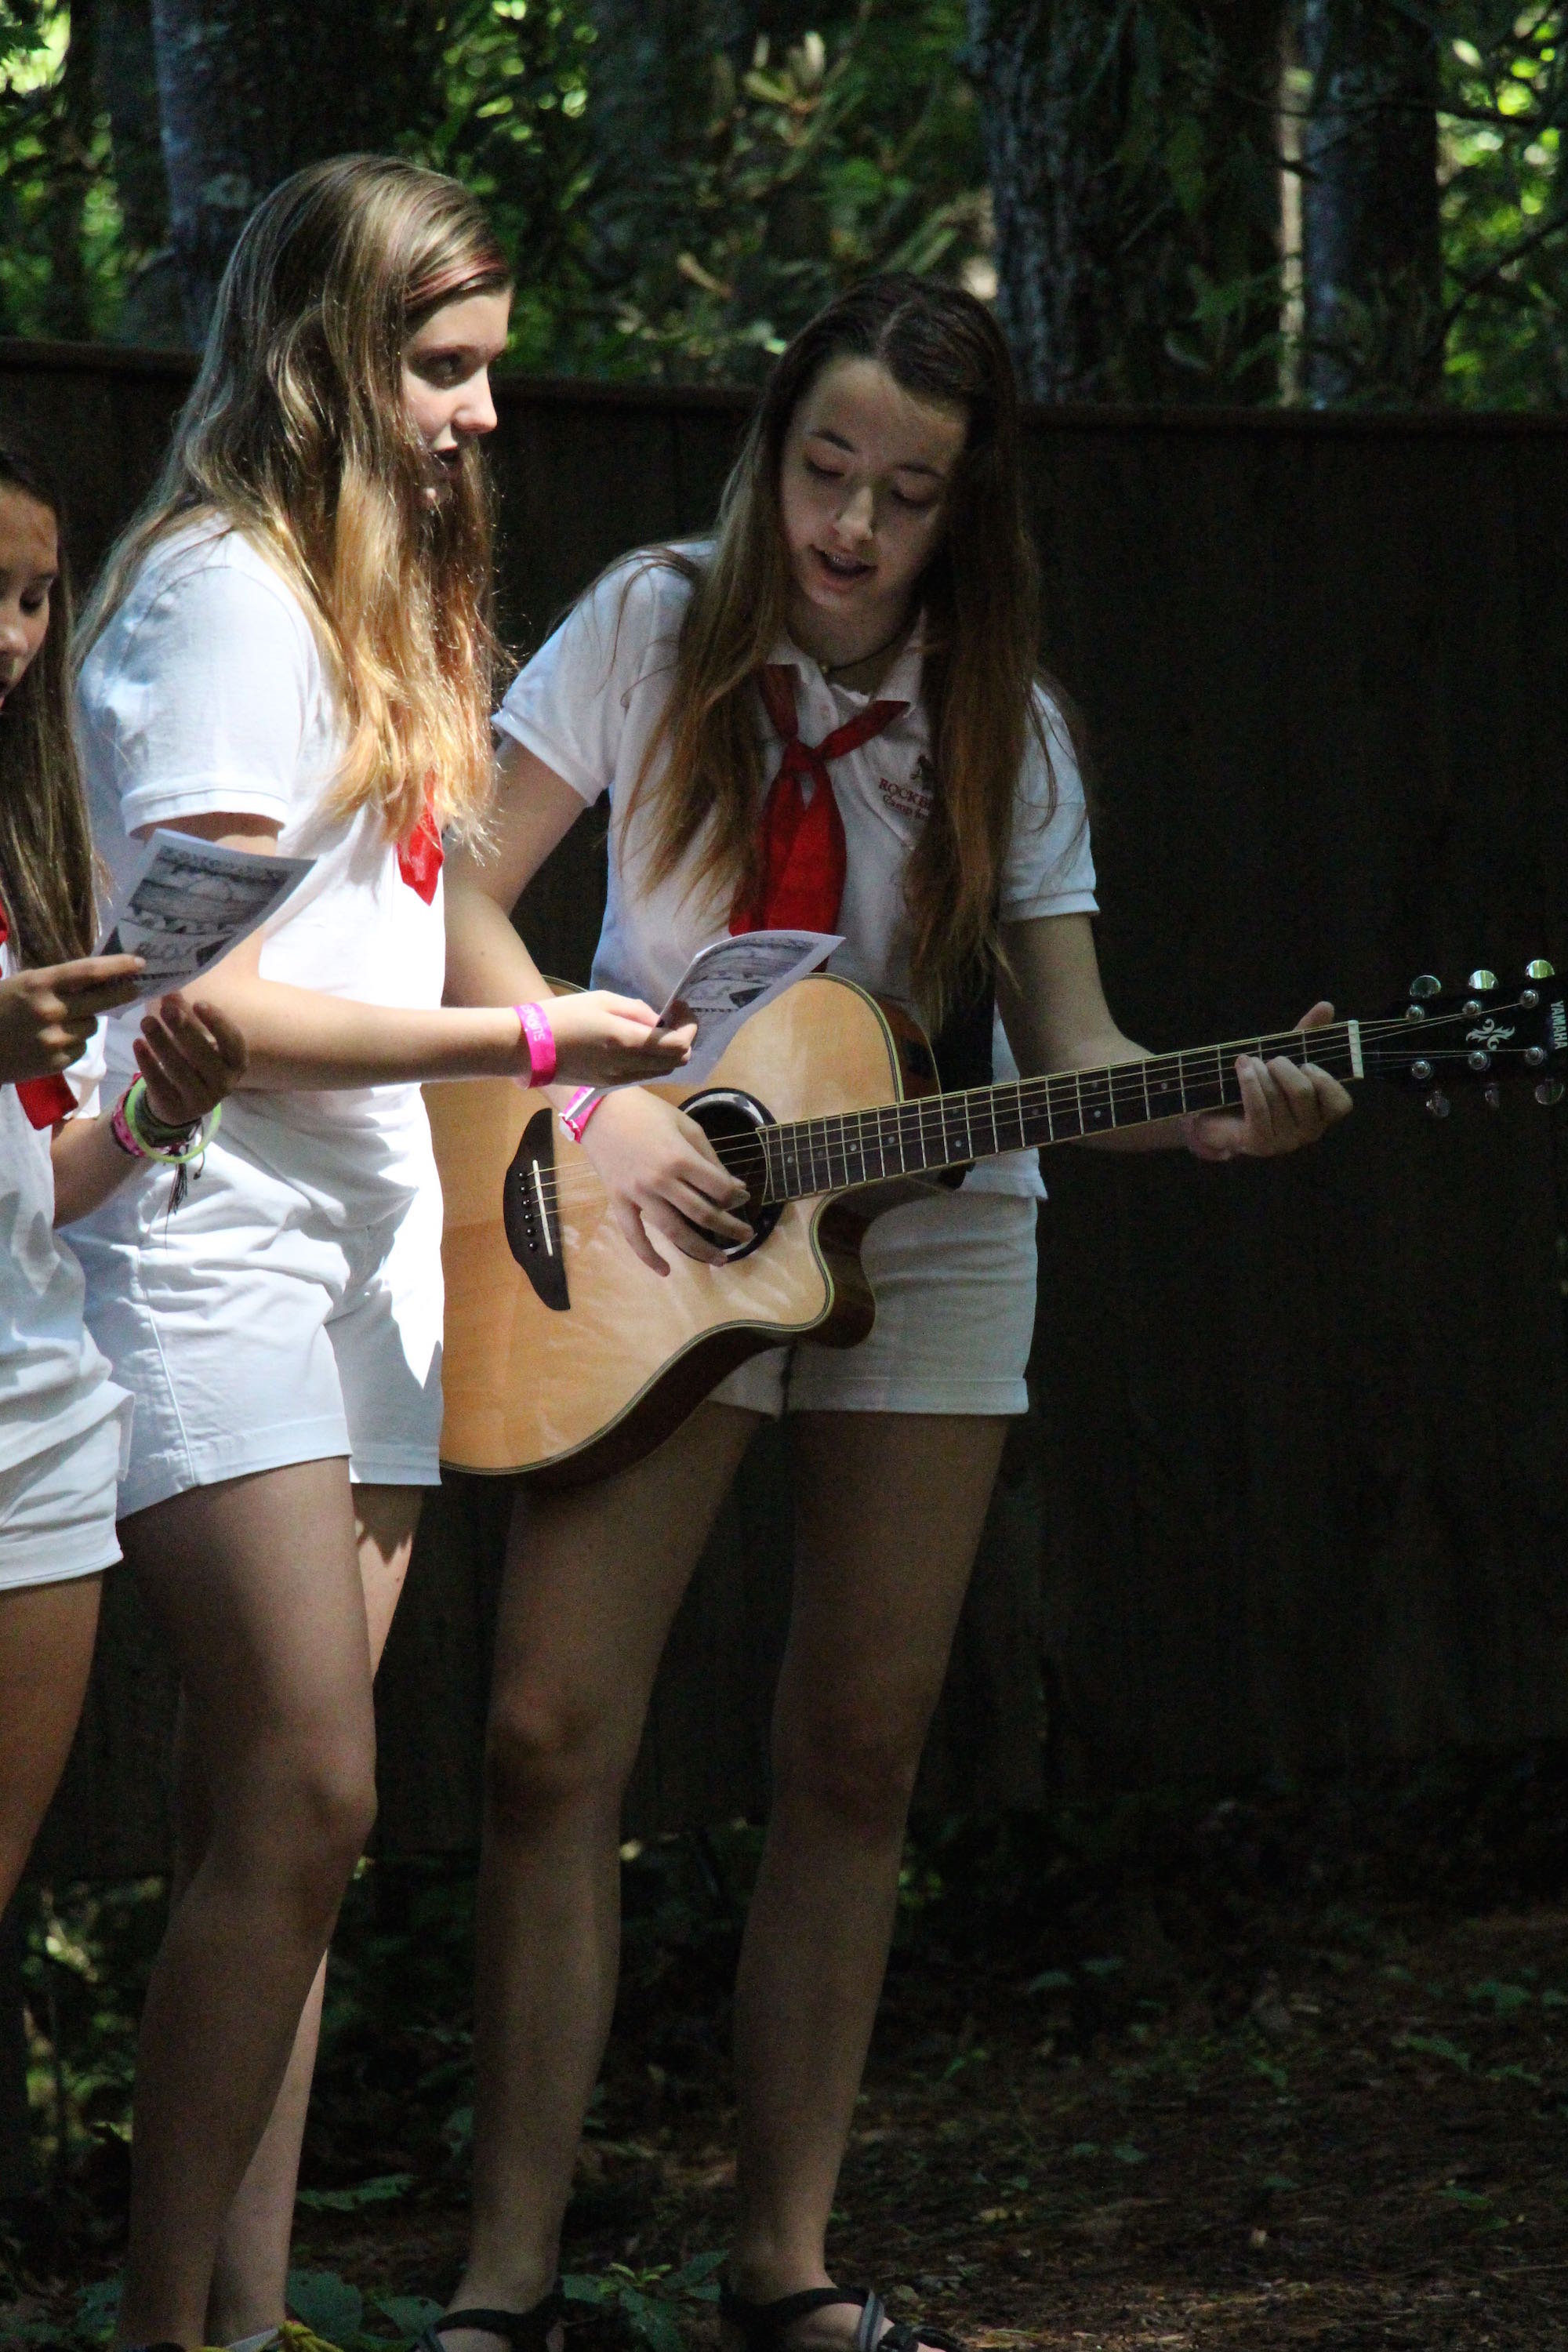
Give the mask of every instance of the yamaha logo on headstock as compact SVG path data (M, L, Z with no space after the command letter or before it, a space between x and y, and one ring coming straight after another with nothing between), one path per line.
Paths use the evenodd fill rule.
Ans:
M1501 987L1494 972L1479 968L1469 975L1464 998L1446 993L1435 975L1422 974L1410 985L1409 1001L1392 1024L1363 1028L1362 1042L1367 1066L1402 1078L1422 1090L1426 1109L1436 1118L1447 1118L1452 1106L1445 1087L1450 1083L1479 1082L1482 1097L1489 1108L1500 1108L1502 1081L1518 1074L1532 1078L1535 1099L1545 1107L1562 1100L1565 1088L1557 1066L1568 1058L1568 1009L1563 987L1548 992L1541 984L1556 978L1552 963L1538 959L1527 965L1523 984L1512 992Z

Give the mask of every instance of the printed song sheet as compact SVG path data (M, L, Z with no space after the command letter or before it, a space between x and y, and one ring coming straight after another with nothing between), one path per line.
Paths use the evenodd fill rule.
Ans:
M310 869L314 860L236 851L161 827L151 834L139 864L111 908L98 954L134 953L145 958L146 968L137 983L139 999L174 990L196 978L276 913Z
M822 966L842 942L842 936L799 930L756 930L715 941L696 954L659 1014L661 1025L674 1026L695 1018L697 1030L689 1063L674 1076L684 1085L699 1086L711 1071L742 1023L794 983Z

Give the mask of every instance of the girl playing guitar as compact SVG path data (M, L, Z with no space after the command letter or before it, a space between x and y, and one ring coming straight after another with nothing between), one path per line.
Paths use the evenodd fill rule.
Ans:
M1081 790L1067 726L1037 677L1037 572L1022 519L1016 395L1005 347L987 310L954 289L887 277L837 300L784 352L750 429L710 543L635 555L590 591L506 696L492 842L449 866L452 992L473 1003L537 995L542 985L506 915L543 857L602 793L610 796L610 887L595 982L660 1002L697 947L728 929L801 925L846 934L835 968L967 1037L970 1064L946 1083L1007 1075L1136 1057L1103 1000L1091 928L1093 877ZM762 1418L792 1412L797 1538L794 1613L773 1728L773 1805L736 1988L739 2224L723 2311L733 2340L756 2352L880 2340L880 2305L830 2283L823 2243L890 1941L906 1809L1030 1346L1035 1295L1036 1156L1019 1154L877 1223L864 1250L879 1315L871 1338L847 1352L805 1346L752 1359L639 1466L573 1491L533 1496L515 1523L498 1642L480 1896L474 2245L459 2295L431 2334L450 2352L539 2346L555 2323L558 2230L616 1995L618 1813L666 1634L725 1489ZM735 1184L689 1119L638 1087L593 1108L582 1139L650 1283L673 1251L710 1259L745 1236ZM1242 1104L1113 1139L1131 1149L1184 1145L1206 1160L1281 1153L1312 1141L1350 1107L1344 1089L1313 1066L1247 1063ZM948 2340L910 2327L895 2346Z

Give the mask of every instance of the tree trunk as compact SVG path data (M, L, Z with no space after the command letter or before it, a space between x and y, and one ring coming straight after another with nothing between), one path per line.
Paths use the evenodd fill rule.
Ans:
M135 259L126 285L118 336L129 343L154 347L179 346L184 341L184 325L173 255L168 247L169 199L159 132L157 77L150 0L94 0L97 26L95 67L99 100L109 118L114 187L126 246Z
M49 278L47 303L48 331L66 340L89 340L94 332L83 240L87 199L93 174L92 146L97 112L94 76L96 12L92 0L73 0L68 40L59 89L59 110L55 121L48 220Z
M1089 100L1115 11L1101 0L970 0L970 63L983 97L985 147L995 222L998 311L1028 397L1046 403L1093 397L1103 379L1106 355L1100 298L1108 224L1107 151L1114 143L1114 100L1103 87L1115 74L1102 75L1100 104Z
M317 0L152 0L163 155L169 187L171 236L179 272L187 333L194 342L204 339L222 270L242 223L258 200L289 173L313 161L355 150L384 149L427 112L439 39L439 11L432 1L339 0L323 8Z
M1271 396L1277 379L1279 190L1273 154L1273 113L1279 78L1280 0L1231 0L1224 9L1129 7L1124 0L969 0L969 64L981 94L997 241L998 307L1028 396L1040 401L1257 399Z
M1397 404L1429 402L1440 396L1442 378L1441 253L1436 164L1437 44L1434 30L1383 0L1301 0L1300 41L1311 89L1302 142L1302 256L1306 350L1303 379L1308 396L1317 405L1352 400Z

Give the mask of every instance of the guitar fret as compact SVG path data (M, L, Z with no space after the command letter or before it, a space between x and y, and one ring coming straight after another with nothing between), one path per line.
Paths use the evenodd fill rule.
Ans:
M763 1159L763 1181L762 1198L770 1202L785 1196L781 1146L779 1164L775 1167L773 1153L784 1130L775 1126L772 1129L763 1127L756 1130Z

